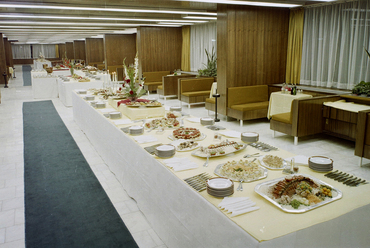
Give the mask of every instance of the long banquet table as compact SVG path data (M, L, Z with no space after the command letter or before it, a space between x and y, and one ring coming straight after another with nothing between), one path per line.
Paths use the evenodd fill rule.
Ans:
M182 179L207 171L211 176L216 165L226 161L241 159L244 154L255 152L254 148L248 146L245 151L234 155L210 159L209 167L203 167L204 159L192 156L187 153L176 153L176 157L186 157L200 165L197 169L175 172L165 166L162 159L158 159L146 152L143 148L160 142L165 143L171 142L167 137L172 131L166 130L164 134L158 135L152 134L158 138L158 142L139 144L133 140L133 137L122 132L120 128L128 125L115 125L113 121L107 118L102 114L110 110L93 109L87 101L83 100L83 95L72 94L74 119L90 140L101 156L131 197L137 202L139 209L143 212L155 231L168 247L331 247L365 247L370 241L368 231L370 220L368 213L370 209L368 193L370 192L370 186L366 185L355 188L350 188L324 177L322 173L316 173L301 165L300 172L309 174L326 182L343 191L343 198L329 204L302 214L292 214L281 211L254 192L254 186L264 180L268 180L284 176L280 171L269 171L267 179L249 183L244 183L244 192L235 191L233 197L247 196L257 203L259 210L231 218L216 206L223 200L208 195L206 191L199 193L186 184ZM199 129L208 136L205 140L205 144L213 143L213 132L199 125L185 121L185 126L193 126ZM285 157L295 155L282 150L270 153ZM235 182L235 188L239 185Z

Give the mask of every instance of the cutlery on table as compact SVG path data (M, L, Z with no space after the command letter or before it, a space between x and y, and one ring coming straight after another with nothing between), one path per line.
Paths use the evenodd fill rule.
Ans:
M207 155L207 160L206 161L203 165L203 167L207 167L208 166L210 154Z

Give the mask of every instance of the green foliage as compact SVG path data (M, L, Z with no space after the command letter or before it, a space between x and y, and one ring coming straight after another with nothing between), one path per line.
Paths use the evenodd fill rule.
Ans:
M205 64L206 68L204 69L200 69L198 70L199 76L206 76L213 77L217 76L217 58L214 49L214 47L212 47L212 50L211 55L205 48L205 52L207 56L207 64Z
M370 96L370 82L366 82L362 81L360 83L355 86L352 90L352 93L358 95L366 94L366 95Z

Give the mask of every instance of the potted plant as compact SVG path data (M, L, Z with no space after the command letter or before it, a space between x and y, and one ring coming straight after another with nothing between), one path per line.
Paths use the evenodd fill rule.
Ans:
M217 77L217 58L214 49L214 47L212 47L212 50L211 55L205 48L205 52L207 56L207 64L205 64L206 68L204 69L199 69L198 72L199 76L216 77Z

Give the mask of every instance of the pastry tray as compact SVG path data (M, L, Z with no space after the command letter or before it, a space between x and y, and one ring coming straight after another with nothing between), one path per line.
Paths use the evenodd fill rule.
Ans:
M247 146L246 144L238 143L239 145L243 145L242 147L237 150L235 149L231 151L227 152L225 152L224 154L212 155L214 156L210 155L209 156L210 158L215 157L225 156L229 154L230 154L244 150ZM200 157L207 158L208 154L202 152L201 153L199 149L195 151L190 154L196 156Z
M310 206L306 206L305 208L295 209L290 209L283 205L281 205L266 194L267 187L271 186L286 178L287 177L283 177L264 182L259 184L255 186L255 192L260 195L268 201L283 211L290 213L304 213L313 209L315 209L322 206L337 200L341 199L343 194L340 190L335 188L329 184L310 175L304 174L296 174L297 176L301 175L302 176L307 177L314 181L316 183L323 185L329 186L332 190L333 196L331 199L323 201L314 205Z

